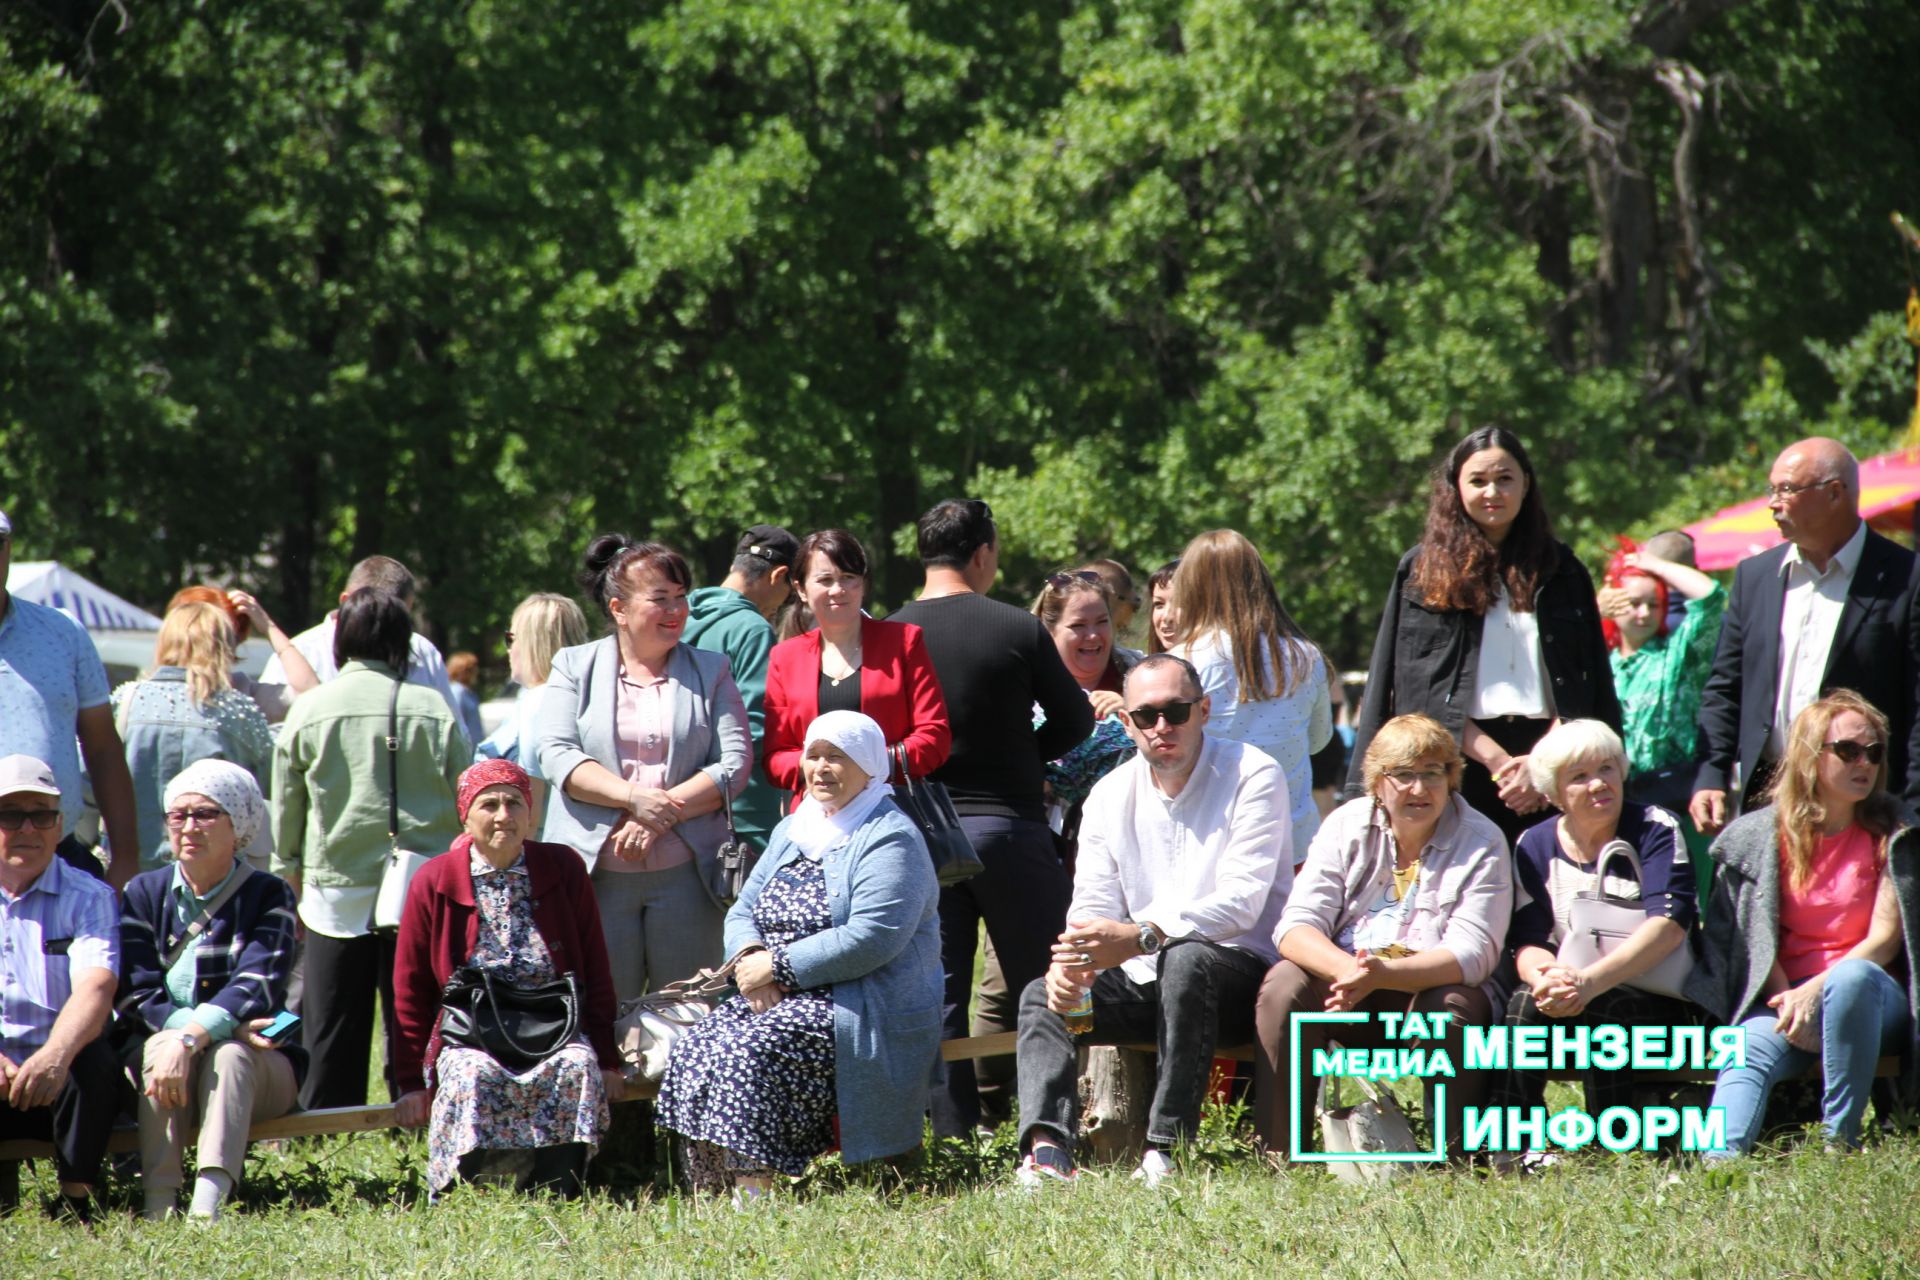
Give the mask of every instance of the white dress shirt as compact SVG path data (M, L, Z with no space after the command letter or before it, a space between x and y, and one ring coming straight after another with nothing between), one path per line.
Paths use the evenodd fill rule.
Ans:
M1775 712L1768 745L1769 755L1777 760L1785 755L1787 733L1796 714L1819 697L1832 646L1851 583L1863 553L1867 523L1862 521L1851 538L1830 558L1824 571L1817 570L1802 557L1799 546L1790 545L1780 568L1785 580L1780 630Z
M461 713L454 699L444 660L436 645L418 632L413 632L410 642L410 658L406 682L438 690L458 718ZM291 638L290 642L308 661L321 683L331 681L339 672L334 656L334 642L337 613L330 613L321 623ZM255 686L254 696L271 722L278 723L284 719L294 697L280 659L276 653L268 662Z
M1208 736L1188 781L1177 797L1169 798L1157 787L1150 765L1138 754L1097 782L1085 804L1069 921L1099 918L1153 922L1168 939L1198 938L1246 951L1270 963L1278 960L1272 936L1293 881L1289 802L1286 780L1278 763L1256 747ZM1157 977L1157 958L1136 955L1120 967L1135 983L1150 983Z

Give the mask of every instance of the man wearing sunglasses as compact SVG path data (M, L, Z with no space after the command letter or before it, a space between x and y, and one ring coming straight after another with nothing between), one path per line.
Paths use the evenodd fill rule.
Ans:
M1277 957L1272 938L1292 882L1291 819L1285 775L1276 761L1255 747L1205 734L1210 707L1193 666L1173 654L1144 657L1125 680L1125 708L1139 752L1096 783L1086 802L1071 904L1047 974L1025 987L1019 1015L1018 1066L1023 1157L1018 1177L1026 1187L1073 1176L1072 1140L1078 1129L1076 1043L1155 1043L1159 1070L1148 1121L1148 1147L1135 1178L1154 1188L1174 1171L1170 1153L1195 1137L1216 1043L1243 1043L1254 1034L1254 1006L1261 980ZM1067 1018L1091 986L1092 1029L1076 1036Z
M1920 804L1920 718L1915 715L1916 680L1920 678L1920 626L1912 615L1920 605L1920 564L1912 552L1871 530L1859 515L1859 465L1843 444L1815 437L1788 446L1773 463L1767 486L1769 510L1785 542L1742 561L1736 570L1711 673L1703 689L1698 718L1701 759L1689 812L1699 831L1714 835L1737 813L1737 801L1760 794L1785 751L1787 729L1800 710L1836 688L1852 688L1890 720L1888 788ZM1736 765L1741 789L1730 790Z
M103 1033L110 1020L118 973L118 908L114 891L99 879L79 873L55 855L62 833L61 791L51 766L36 758L16 754L0 760L0 1138L52 1139L61 1197L49 1206L64 1216L88 1221L113 1118L117 1111L118 1065Z

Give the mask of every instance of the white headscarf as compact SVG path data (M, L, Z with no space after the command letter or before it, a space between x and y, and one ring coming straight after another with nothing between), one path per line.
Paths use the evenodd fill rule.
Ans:
M208 797L229 815L236 836L235 857L262 857L272 852L273 843L264 800L257 781L246 769L227 761L209 758L195 762L173 778L164 791L163 805L170 810L180 795L199 794Z
M859 711L831 711L815 718L806 731L803 750L824 739L840 749L869 779L865 788L834 813L829 815L819 801L808 794L795 809L786 835L805 855L818 861L825 852L847 841L880 802L890 796L888 756L884 733L875 721Z

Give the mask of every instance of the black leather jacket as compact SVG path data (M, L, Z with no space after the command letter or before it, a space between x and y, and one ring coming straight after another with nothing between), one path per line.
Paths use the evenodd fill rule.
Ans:
M1484 617L1464 610L1432 610L1409 594L1408 584L1418 547L1403 555L1386 602L1372 654L1345 793L1349 799L1363 794L1363 759L1372 738L1384 722L1398 715L1417 713L1431 716L1461 740L1476 673ZM1570 549L1556 541L1557 562L1537 593L1539 637L1554 710L1559 719L1595 718L1620 731L1621 713L1590 575Z

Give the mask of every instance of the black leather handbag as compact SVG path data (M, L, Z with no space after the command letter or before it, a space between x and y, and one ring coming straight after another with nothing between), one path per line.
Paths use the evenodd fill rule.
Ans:
M890 749L901 781L892 785L893 799L923 835L939 884L943 887L960 883L984 871L984 865L961 825L946 788L940 783L914 778L908 772L904 749L897 745Z
M579 1029L579 998L573 973L538 986L520 986L502 981L487 969L465 966L452 972L443 991L440 1034L443 1045L455 1045L482 1050L516 1076L533 1069L571 1042Z

